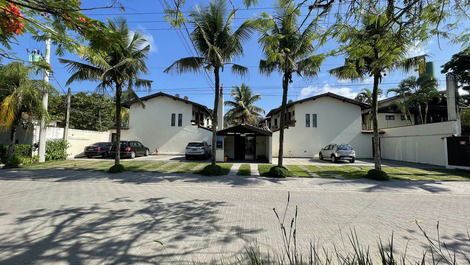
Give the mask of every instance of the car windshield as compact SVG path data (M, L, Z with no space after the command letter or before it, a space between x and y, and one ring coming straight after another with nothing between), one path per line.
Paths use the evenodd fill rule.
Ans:
M349 145L339 145L338 148L338 150L353 150L353 148Z
M191 147L202 147L205 145L202 143L198 143L194 142L192 143L188 143L188 145L186 146Z

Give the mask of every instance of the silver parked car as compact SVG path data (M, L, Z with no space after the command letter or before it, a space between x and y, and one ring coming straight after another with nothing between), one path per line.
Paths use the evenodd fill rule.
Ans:
M211 146L206 143L208 142L203 141L199 141L197 142L189 142L186 147L185 152L185 158L188 159L194 157L209 158L211 154Z
M338 162L340 160L349 160L352 164L353 162L354 164L356 155L354 150L353 147L347 144L330 144L320 150L319 156L320 160L326 160L324 159L330 160L334 163Z

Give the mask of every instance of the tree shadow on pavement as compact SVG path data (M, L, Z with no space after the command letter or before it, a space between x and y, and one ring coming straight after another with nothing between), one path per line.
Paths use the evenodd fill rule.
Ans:
M56 210L38 209L26 212L4 228L0 240L0 264L41 264L52 263L85 264L91 263L102 264L159 264L176 260L180 261L186 259L190 263L192 254L210 251L211 241L218 240L217 246L212 246L211 251L220 250L223 243L228 244L238 240L244 243L262 231L261 229L243 229L223 223L220 213L222 207L230 207L227 203L218 201L198 200L175 202L167 202L165 198L153 198L135 201L127 197L120 197L107 202L86 207L62 207Z

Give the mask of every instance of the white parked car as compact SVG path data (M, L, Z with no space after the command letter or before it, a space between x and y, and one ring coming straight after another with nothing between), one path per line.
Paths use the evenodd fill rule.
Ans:
M189 142L186 147L185 152L185 159L189 159L194 157L209 158L211 154L211 146L206 143L208 142L203 141L199 141L197 142Z
M319 156L320 160L330 160L334 163L338 162L340 160L347 160L354 164L356 155L354 150L353 147L347 144L330 144L320 150Z

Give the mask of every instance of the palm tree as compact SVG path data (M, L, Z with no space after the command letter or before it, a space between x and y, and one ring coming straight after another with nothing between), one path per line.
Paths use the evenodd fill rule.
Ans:
M255 102L261 99L261 95L253 95L253 91L249 87L244 84L240 86L234 86L234 89L231 90L232 101L225 101L224 105L232 107L225 115L225 120L230 124L244 124L257 125L259 119L265 112L263 109L254 105Z
M236 74L243 75L247 73L247 68L232 62L234 58L243 54L242 42L248 39L253 29L253 24L249 21L244 22L238 29L232 32L232 24L235 14L235 10L228 13L225 0L211 1L208 7L201 8L191 12L190 16L191 18L190 22L194 27L190 37L197 51L200 56L183 58L176 61L163 71L166 72L175 71L178 73L193 72L197 72L209 70L213 72L215 83L214 105L212 117L212 131L213 135L212 140L212 166L216 166L216 153L217 112L220 94L220 73L226 65L231 65L232 72Z
M109 32L104 33L103 39L108 40L105 42L98 40L91 40L89 47L82 48L80 55L85 62L84 63L66 59L59 59L61 63L66 64L68 71L72 73L66 84L69 84L75 81L91 80L99 82L97 89L102 92L111 89L115 89L116 140L114 144L117 151L120 150L121 123L121 99L124 88L137 99L133 87L143 87L150 88L151 81L139 78L140 74L149 73L145 61L151 47L139 32L130 33L126 20L122 19L115 21L108 21L107 27ZM114 168L120 167L120 152L116 151L115 162Z
M399 85L399 90L404 91L409 95L408 104L413 104L418 111L419 119L421 124L426 124L428 115L429 102L436 98L440 97L439 91L437 89L437 80L433 77L427 74L424 74L419 77L412 76L406 79L401 81Z
M414 123L412 117L410 110L410 102L409 98L411 91L409 87L404 81L405 80L401 81L398 87L399 88L394 88L390 89L387 91L387 95L390 93L395 93L395 95L399 96L401 101L398 101L394 103L407 118L410 122L412 124Z
M345 44L343 47L346 58L343 66L330 70L330 74L334 75L341 79L357 80L361 80L368 76L373 77L372 106L373 141L374 159L375 169L381 170L380 148L377 113L378 113L378 105L379 85L387 72L398 69L402 69L408 71L418 65L424 68L425 56L421 56L410 58L406 58L407 51L413 44L410 35L414 34L412 28L397 29L389 26L390 22L393 18L389 18L387 12L378 12L377 14L363 13L362 20L360 25L343 25L342 30L339 34L339 41Z
M371 90L367 88L363 88L360 93L357 94L355 98L355 100L356 100L363 103L368 104L370 105L372 102L372 92ZM382 90L379 89L378 95L380 96L382 94Z
M46 85L43 81L30 79L29 74L33 68L24 65L18 62L14 62L0 68L0 90L7 91L7 95L1 103L0 110L0 129L6 130L10 130L10 143L7 154L7 158L14 154L17 128L22 125L22 121L26 121L30 122L34 120L40 120L43 115L47 115L43 107L41 98L42 98L41 92Z
M289 83L293 82L293 74L296 73L300 76L309 77L314 76L318 73L320 66L324 59L323 55L315 55L315 46L314 41L320 37L315 31L316 23L311 23L303 28L297 25L298 17L300 16L300 12L293 1L280 1L276 16L271 17L265 14L258 22L262 35L258 41L262 47L264 55L266 59L260 61L259 67L261 72L268 75L275 71L279 72L282 76L282 91L283 89L281 108L279 138L278 167L283 167L283 150L285 119L286 107Z

